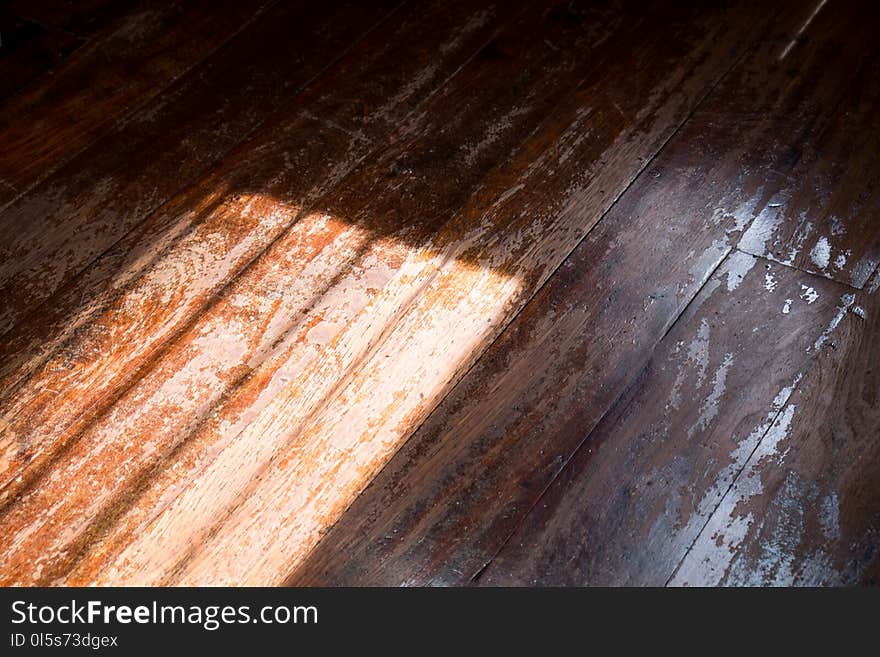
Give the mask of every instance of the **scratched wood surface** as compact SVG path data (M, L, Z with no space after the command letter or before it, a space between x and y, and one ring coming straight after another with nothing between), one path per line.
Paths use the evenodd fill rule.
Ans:
M753 51L730 73L616 205L404 447L324 539L292 581L300 583L464 583L473 578L490 559L646 361L660 339L737 241L751 221L795 182L789 175L799 151L809 147L832 121L838 100L855 81L853 76L822 75L828 62L825 52L834 51L838 65L847 70L855 68L869 33L852 33L854 15L831 17L816 28L819 36L799 48L791 66L775 65L782 47L803 23L802 9L782 15ZM746 112L759 116L740 132L730 131L729 122Z
M880 556L880 416L880 306L877 294L854 293L847 314L829 338L829 346L807 371L705 525L671 581L676 585L854 585L873 576L870 569Z
M131 115L122 125L100 139L0 213L0 294L6 301L0 315L0 331L5 331L113 245L172 196L195 179L294 96L309 81L333 63L368 27L381 21L394 6L388 1L343 4L282 3L266 11L248 30L237 36L144 108Z
M9 170L32 149L34 169L5 184L0 300L0 583L19 584L542 583L651 581L676 575L720 584L736 581L707 545L703 527L732 528L750 480L742 475L795 392L808 393L812 364L844 371L825 356L846 331L848 354L871 338L847 322L871 316L869 295L880 275L870 272L873 196L827 182L841 171L873 173L869 142L855 140L845 126L873 127L872 32L858 2L833 9L741 1L708 8L703 3L434 1L347 3L166 4L92 0L84 14L61 2L12 3L11 13L84 41L50 75L37 73L0 110L11 114L33 90L43 90L34 108L50 136L45 152L22 139L9 155ZM780 263L742 239L770 207L778 247L793 216L818 226L832 211L846 217L846 236L831 247L849 253L850 265L805 272L807 237ZM862 412L875 380L866 369L842 413L852 437L833 466L809 461L799 468L831 498L854 458L870 452L873 416ZM870 552L856 564L840 536L870 544L875 532L864 493L836 508L855 517L813 561L834 559L839 582L871 579ZM771 482L767 498L751 495L752 515L766 509L768 527L729 543L743 554L729 561L742 573L766 563L750 549L784 519ZM115 96L100 92L125 66L150 69ZM668 481L642 500L631 484L660 469ZM148 33L164 20L177 30L157 53ZM660 538L646 546L633 538L651 522ZM70 107L82 127L62 141ZM118 64L98 64L97 53L119 52ZM679 521L655 510L663 503L678 510ZM645 443L646 425L665 439ZM8 134L36 134L19 122ZM860 266L862 292L849 287Z

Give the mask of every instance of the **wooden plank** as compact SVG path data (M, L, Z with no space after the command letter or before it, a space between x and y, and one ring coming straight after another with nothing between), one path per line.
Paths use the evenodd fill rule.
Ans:
M3 6L0 10L0 101L4 101L34 79L49 72L85 41L73 35L33 23L11 13Z
M793 7L713 92L642 175L357 500L301 566L293 581L298 584L461 584L470 581L495 554L562 467L646 363L655 346L755 216L796 181L788 175L797 161L796 152L814 142L834 116L837 101L853 82L853 75L822 75L824 69L851 71L870 35L852 29L856 13L830 15L816 26L818 37L798 46L795 71L774 67L780 48L801 25L806 8ZM748 120L735 131L730 125L744 115Z
M6 472L25 473L25 479L6 478L4 522L14 547L4 555L3 580L46 581L63 573L106 520L140 491L154 464L195 442L195 429L207 435L200 459L212 456L210 440L234 438L230 431L263 405L289 373L279 369L291 351L308 356L322 332L316 331L302 350L302 334L319 323L327 304L317 305L322 286L346 283L335 280L351 256L344 240L357 252L371 231L330 215L326 206L342 192L332 190L371 152L389 143L396 130L508 20L515 6L441 1L405 7L295 100L294 104L201 181L157 213L87 271L77 284L48 306L8 344L7 355L26 354L9 373L7 391L16 389L3 442L10 449ZM393 265L399 254L379 243L373 247L375 272L353 269L349 278L364 294L348 293L338 312L355 312L382 286L385 258ZM92 487L56 487L58 468L77 474L83 484L100 475L108 488L98 495ZM214 422L210 410L241 385L244 390ZM30 515L41 501L53 496L63 504L56 513ZM247 375L264 360L272 361L246 386ZM182 453L179 467L165 471L183 476L189 453ZM20 373L31 371L27 358L35 358L40 368L30 379ZM65 371L57 366L72 355L79 365ZM11 563L35 563L39 564L16 572ZM72 523L66 530L52 521L60 516ZM37 483L40 487L17 501L13 498ZM81 307L82 297L95 300L91 309ZM56 448L76 438L71 448L57 453ZM154 509L147 503L133 511L147 513ZM165 344L180 332L176 347ZM120 476L120 463L126 463L127 476ZM32 453L21 455L21 440ZM247 267L270 244L273 248ZM40 343L52 345L41 356ZM101 416L116 401L111 416ZM223 289L242 274L229 291ZM42 407L44 419L32 411ZM517 62L501 60L510 69ZM321 197L326 202L309 209Z
M857 293L846 318L835 332L832 349L825 349L800 382L718 506L671 580L672 585L768 585L851 586L871 577L871 568L880 555L880 367L880 297Z
M98 38L81 48L41 84L31 86L0 107L0 178L7 186L0 188L0 207L4 206L59 167L133 109L142 104L225 42L257 13L267 0L252 0L224 4L220 11L216 2L189 0L183 2L162 1L124 18L115 30Z
M277 110L393 8L393 0L344 4L297 2L276 5L229 41L225 46L159 96L0 213L0 333L4 333L177 192L200 175Z
M504 322L545 277L644 165L640 158L651 157L731 61L738 56L756 28L756 15L746 6L711 15L684 9L663 12L663 20L646 20L624 39L603 38L601 51L592 58L604 64L587 75L575 94L560 99L518 150L493 171L477 193L430 242L409 255L381 292L287 384L181 493L169 496L160 512L96 579L94 568L86 581L189 583L279 583L419 422ZM480 60L480 85L462 73L431 105L486 114L485 108L449 100L472 97L473 91L498 83L499 74ZM537 31L534 17L519 27L518 50ZM452 118L438 110L433 120L445 126ZM419 158L408 158L414 174L425 166ZM513 71L523 71L521 61L514 59ZM461 134L455 123L448 132ZM583 138L589 124L591 140Z
M850 320L848 310L853 297L844 286L736 251L724 262L662 342L630 390L596 428L482 574L481 584L515 584L664 585L786 402L806 367L835 341L839 324Z
M860 288L864 286L880 261L880 161L876 154L880 151L880 60L876 56L861 63L859 82L843 100L836 121L828 127L820 140L802 156L793 174L801 183L788 194L781 196L757 218L742 238L739 248L750 253L766 257Z

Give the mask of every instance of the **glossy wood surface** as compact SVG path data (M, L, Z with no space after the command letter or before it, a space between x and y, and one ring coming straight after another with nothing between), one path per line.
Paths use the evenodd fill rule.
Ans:
M23 35L13 55L30 65L0 101L0 201L0 582L7 584L842 584L873 581L880 524L876 358L878 263L877 37L862 2L721 3L517 1L156 3L92 0L78 10L68 3L11 3L7 9Z

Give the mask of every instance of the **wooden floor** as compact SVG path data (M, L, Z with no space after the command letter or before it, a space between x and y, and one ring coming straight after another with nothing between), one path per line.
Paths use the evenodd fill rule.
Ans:
M874 3L839 0L691 2L474 0L317 2L170 0L10 0L0 13L0 584L629 585L877 584L880 577L880 47Z

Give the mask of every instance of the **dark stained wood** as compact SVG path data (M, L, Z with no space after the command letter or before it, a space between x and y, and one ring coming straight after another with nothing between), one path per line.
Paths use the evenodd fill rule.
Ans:
M880 56L858 64L861 71L857 82L839 104L833 123L826 128L821 138L800 154L800 161L791 175L800 183L787 193L776 198L753 223L740 242L739 248L753 254L770 258L860 288L866 284L880 261L880 157L880 66Z
M111 569L103 546L67 581L280 582L292 542L258 525L290 513L289 496L311 495L316 480L332 493L297 515L301 525L282 523L306 549L349 492L363 486L388 453L377 446L374 428L369 407L357 418L337 413L347 394L327 395L338 385L383 391L374 402L384 421L405 437L421 411L420 393L435 398L457 371L432 370L421 392L407 380L380 380L410 368L409 378L426 378L421 350L433 348L441 327L457 331L455 337L498 328L485 320L502 307L513 312L636 175L758 31L758 7L736 7L718 14L688 9L647 13L639 2L624 13L613 7L585 15L537 6L519 18L401 126L402 137L377 159L365 161L345 178L320 166L329 150L315 139L314 126L334 127L326 139L350 139L359 126L343 131L322 112L266 128L264 135L156 216L178 231L189 226L194 199L213 199L193 230L140 272L139 260L121 295L16 392L9 435L47 437L26 447L48 470L7 488L6 526L18 537L6 565L27 559L28 549L47 554L40 577L64 576L65 560L116 521L117 491L61 490L47 482L90 480L81 469L115 467L125 448L128 467L149 468L157 450L176 450L155 474L176 473L176 485L149 489L134 509L135 525L122 524ZM284 340L259 386L231 399L214 425L211 403L230 386L268 355L262 325ZM60 511L74 523L103 511L97 524L82 526L83 543L50 512L35 535L32 512L54 497L67 506ZM280 281L279 271L295 278L291 294L275 294L289 325L273 325L276 309L271 295L254 293ZM209 309L203 305L239 272L227 253L247 264L255 248L273 241L271 248L244 271ZM142 421L124 408L153 396L153 421L184 422L175 428ZM345 313L328 323L318 303L343 277L335 305ZM177 416L175 407L189 403L179 395L164 396L183 380L199 406ZM288 432L300 425L300 411L310 423L327 423L326 430L289 440ZM333 441L356 439L350 448L365 466L325 448ZM122 378L137 375L137 359L150 368L151 376L125 391ZM234 531L216 531L224 516L255 523ZM201 241L216 251L223 268L206 267ZM199 373L227 369L229 378L219 386ZM510 283L504 272L525 271L526 291ZM249 350L218 366L235 342ZM347 99L351 90L330 78L325 85ZM597 126L592 140L582 139L586 116ZM253 399L278 372L268 399ZM414 289L431 293L406 309ZM77 365L58 373L66 351ZM53 462L51 456L58 443L72 446ZM13 577L33 577L32 571L8 567ZM371 354L391 325L393 339ZM237 195L226 196L222 181L234 181ZM648 42L632 53L632 32ZM63 403L43 390L68 390ZM95 413L110 401L116 405L103 417ZM278 479L302 475L300 487ZM211 350L204 339L212 334L221 341ZM412 351L398 347L414 333ZM233 550L217 542L239 537ZM657 74L675 67L672 80ZM492 233L505 238L494 243L484 238ZM550 162L540 156L552 143ZM298 146L308 127L308 147ZM55 468L82 473L70 478ZM583 161L596 166L585 175ZM264 479L268 490L253 490ZM278 232L295 217L290 231ZM133 422L126 437L125 416Z
M111 31L83 46L50 76L46 76L0 106L0 179L6 184L0 188L0 208L60 166L132 110L143 103L220 46L248 22L268 0L246 0L219 4L205 0L187 0L183 2L163 1L151 2L148 7L127 16Z
M634 384L591 434L485 570L479 582L489 585L514 584L664 585L789 399L791 392L813 361L832 346L841 324L855 320L848 311L853 299L845 286L735 251L729 256L663 340Z
M189 184L287 102L312 78L316 77L394 7L391 0L334 4L303 2L277 4L181 80L0 213L0 333L4 332L58 289L179 190Z
M49 72L78 47L83 44L84 40L68 33L42 26L9 13L5 7L0 7L0 102L4 101L34 79Z
M852 29L857 12L826 17L817 24L815 35L795 50L796 70L776 64L780 49L803 22L805 9L800 7L783 17L757 48L723 82L548 283L333 528L296 575L292 582L341 584L462 583L469 581L492 557L566 461L644 365L658 341L738 239L753 217L795 182L786 176L797 161L797 150L816 139L833 116L837 101L853 82L853 76L825 75L827 65L852 70L869 35ZM744 115L752 117L740 130L730 130L731 122Z
M422 251L381 293L380 298L347 328L306 374L291 383L184 494L177 498L139 539L137 550L127 550L120 560L128 568L157 555L149 546L174 534L206 498L216 501L218 492L235 501L221 525L217 519L203 544L189 545L172 582L253 581L253 572L292 569L322 532L417 425L536 287L608 206L607 190L614 198L675 128L675 117L685 117L723 67L720 62L737 56L760 24L738 12L723 19L685 10L684 14L664 13L665 26L681 38L656 33L648 21L639 36L625 35L641 45L633 59L610 55L606 61L621 63L603 69L547 119L506 166L493 173L480 196L461 211L429 245L439 253L429 258ZM681 96L639 86L661 77L652 70L676 68L687 70ZM604 99L590 116L595 142L583 139L585 99ZM249 476L242 463L253 469L254 442L270 460ZM648 111L636 89L659 104ZM586 176L578 162L600 162ZM698 54L704 46L722 44L707 57ZM612 37L607 40L611 54L623 44ZM638 116L636 124L620 123L621 116ZM241 482L240 493L230 489L232 481ZM634 87L619 88L620 79L630 81ZM486 196L499 188L504 190L500 197ZM309 398L324 390L317 404ZM503 179L505 186L488 184Z
M771 585L850 586L872 577L871 566L880 556L880 331L880 296L858 293L832 338L833 348L823 350L789 398L709 520L670 582L674 585Z
M0 585L483 584L872 584L880 572L880 531L877 214L877 35L863 0L710 3L624 0L381 0L313 3L110 0L11 2L24 17L7 104L0 99L0 470ZM53 60L44 48L67 38L82 44Z

